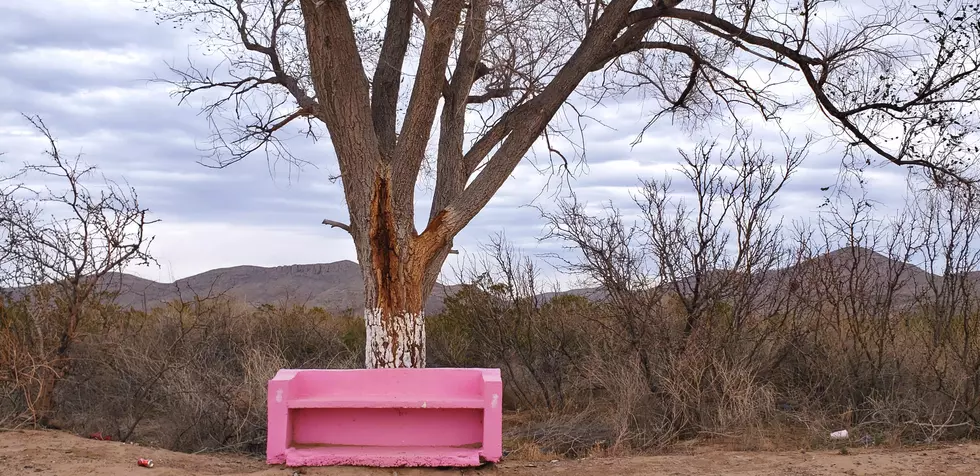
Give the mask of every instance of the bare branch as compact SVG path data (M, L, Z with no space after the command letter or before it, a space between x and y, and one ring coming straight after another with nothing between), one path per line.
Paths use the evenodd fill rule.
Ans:
M484 46L488 5L488 0L471 0L466 12L466 17L460 49L452 77L445 85L443 92L444 102L440 126L440 142L438 147L436 184L429 219L433 220L463 188L467 178L473 171L468 167L463 154L463 143L466 126L466 105L469 101L467 97L475 82L488 72L488 68L480 60Z
M387 156L394 153L396 138L397 105L399 94L402 68L407 51L411 32L413 11L420 11L419 0L394 0L389 3L389 9L383 42L379 59L372 84L372 116L383 154ZM427 23L427 13L422 23Z
M508 98L518 90L511 88L488 88L484 93L477 95L472 95L467 97L466 102L468 104L479 104L488 102L494 99Z
M350 226L346 224L337 221L326 219L322 220L322 224L331 226L333 228L339 228L349 233L351 232Z
M426 148L428 144L439 101L442 97L446 79L444 73L449 63L449 56L463 7L463 0L435 0L432 6L419 59L418 71L422 73L416 78L406 113L396 152L398 159L393 168L393 174L399 180L395 185L396 194L404 195L414 189ZM412 203L399 203L399 207L412 208Z
M414 0L414 13L419 19L422 24L427 26L429 21L429 15L427 9L422 0Z

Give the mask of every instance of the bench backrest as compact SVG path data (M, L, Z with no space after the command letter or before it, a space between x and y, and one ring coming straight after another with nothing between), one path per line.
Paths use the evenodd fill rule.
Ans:
M483 394L483 373L478 369L432 368L430 369L376 369L369 372L353 370L299 370L290 385L290 398L305 398L314 396L331 397L348 395L354 398L358 396L374 396L390 394L405 397L472 397L481 398Z

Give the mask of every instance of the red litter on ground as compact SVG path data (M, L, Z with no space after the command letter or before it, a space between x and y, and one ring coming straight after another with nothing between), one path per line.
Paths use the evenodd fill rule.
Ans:
M140 458L137 462L138 465L143 467L152 468L154 465L152 460L148 459Z

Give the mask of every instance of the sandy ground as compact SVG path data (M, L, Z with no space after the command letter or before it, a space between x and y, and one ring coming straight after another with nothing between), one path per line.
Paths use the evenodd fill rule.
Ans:
M191 455L115 442L97 441L55 431L0 431L0 475L139 475L261 475L292 476L297 472L303 475L436 476L505 474L510 475L558 474L571 475L695 475L718 474L763 475L890 475L909 474L980 475L980 444L951 445L943 447L895 449L851 449L847 456L835 451L791 452L738 452L698 448L681 455L615 458L592 458L553 462L532 462L507 460L496 466L464 471L446 470L339 468L306 468L298 469L267 465L253 458L231 455ZM155 467L151 469L138 467L135 462L140 457L154 459Z

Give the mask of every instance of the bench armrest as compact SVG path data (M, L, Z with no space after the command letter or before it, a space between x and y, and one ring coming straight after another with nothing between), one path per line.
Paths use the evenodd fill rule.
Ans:
M483 382L485 403L484 412L483 445L483 455L485 459L495 462L499 461L502 456L502 382L499 369L483 369Z
M267 434L267 462L275 464L285 463L285 452L288 441L289 421L288 407L289 387L299 370L292 369L281 369L268 383L267 406L268 421Z

